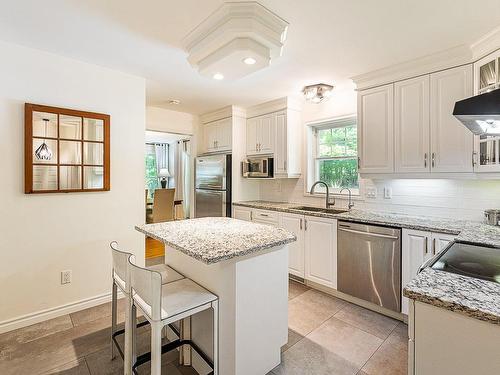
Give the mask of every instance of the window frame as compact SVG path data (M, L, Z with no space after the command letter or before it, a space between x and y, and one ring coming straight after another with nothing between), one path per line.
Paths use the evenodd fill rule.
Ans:
M359 150L357 150L356 155L350 156L345 156L319 157L319 138L318 136L319 130L326 129L342 128L350 126L357 126L357 117L354 113L350 115L344 116L316 122L307 123L307 159L306 182L304 185L304 194L310 196L324 196L327 190L321 185L316 187L314 194L310 194L310 188L314 182L318 180L319 170L318 160L347 160L351 159L358 160ZM348 192L346 191L341 194L340 193L341 188L336 188L330 187L330 194L340 196L347 196ZM351 189L351 191L353 196L361 196L361 191L359 173L358 171L358 189ZM359 145L359 136L357 139L357 145Z

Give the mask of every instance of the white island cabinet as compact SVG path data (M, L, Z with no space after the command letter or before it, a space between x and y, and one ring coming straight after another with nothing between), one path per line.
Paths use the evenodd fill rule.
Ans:
M219 375L265 375L281 362L281 347L288 342L288 244L295 241L295 236L285 229L228 218L203 218L137 226L137 230L164 243L166 264L193 280L219 297L219 358ZM212 312L207 310L192 316L190 329L192 341L209 357L213 359L212 334ZM200 373L206 373L201 359L192 351L192 366Z

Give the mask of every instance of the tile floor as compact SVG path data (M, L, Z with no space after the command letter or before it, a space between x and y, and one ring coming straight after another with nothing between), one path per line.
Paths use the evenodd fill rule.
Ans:
M306 287L295 282L290 282L289 305L289 342L283 349L282 364L267 375L288 375L383 374L406 374L407 342L406 325ZM0 375L54 374L75 375L111 375L123 373L121 358L110 361L109 337L110 331L110 303L105 304L0 335ZM176 353L166 353L163 358L163 373L170 375L186 375L197 374L193 369L177 365ZM146 325L139 330L138 349L141 353L149 350L149 330ZM119 320L124 321L124 302L119 302ZM147 363L139 368L139 374L147 374L149 369Z

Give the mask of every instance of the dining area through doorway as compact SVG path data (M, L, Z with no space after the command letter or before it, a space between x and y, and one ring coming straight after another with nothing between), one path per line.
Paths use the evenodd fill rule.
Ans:
M190 161L191 155L191 144L189 135L146 130L145 153L145 223L157 223L190 218L190 188L192 170ZM164 245L160 242L146 236L145 251L145 258L150 261L155 258L164 256Z

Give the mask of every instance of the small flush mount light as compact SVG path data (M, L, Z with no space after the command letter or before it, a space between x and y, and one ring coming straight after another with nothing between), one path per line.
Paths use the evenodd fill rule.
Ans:
M182 102L180 100L176 99L170 99L172 100L168 100L167 103L170 105L178 105Z
M323 101L328 99L331 95L334 86L325 84L316 84L314 85L304 86L303 93L307 101L310 101L314 103L319 103Z
M246 64L249 65L253 65L257 62L255 58L251 57L247 57L242 61Z
M213 79L218 80L222 80L224 79L224 75L220 73L216 73L213 75Z

